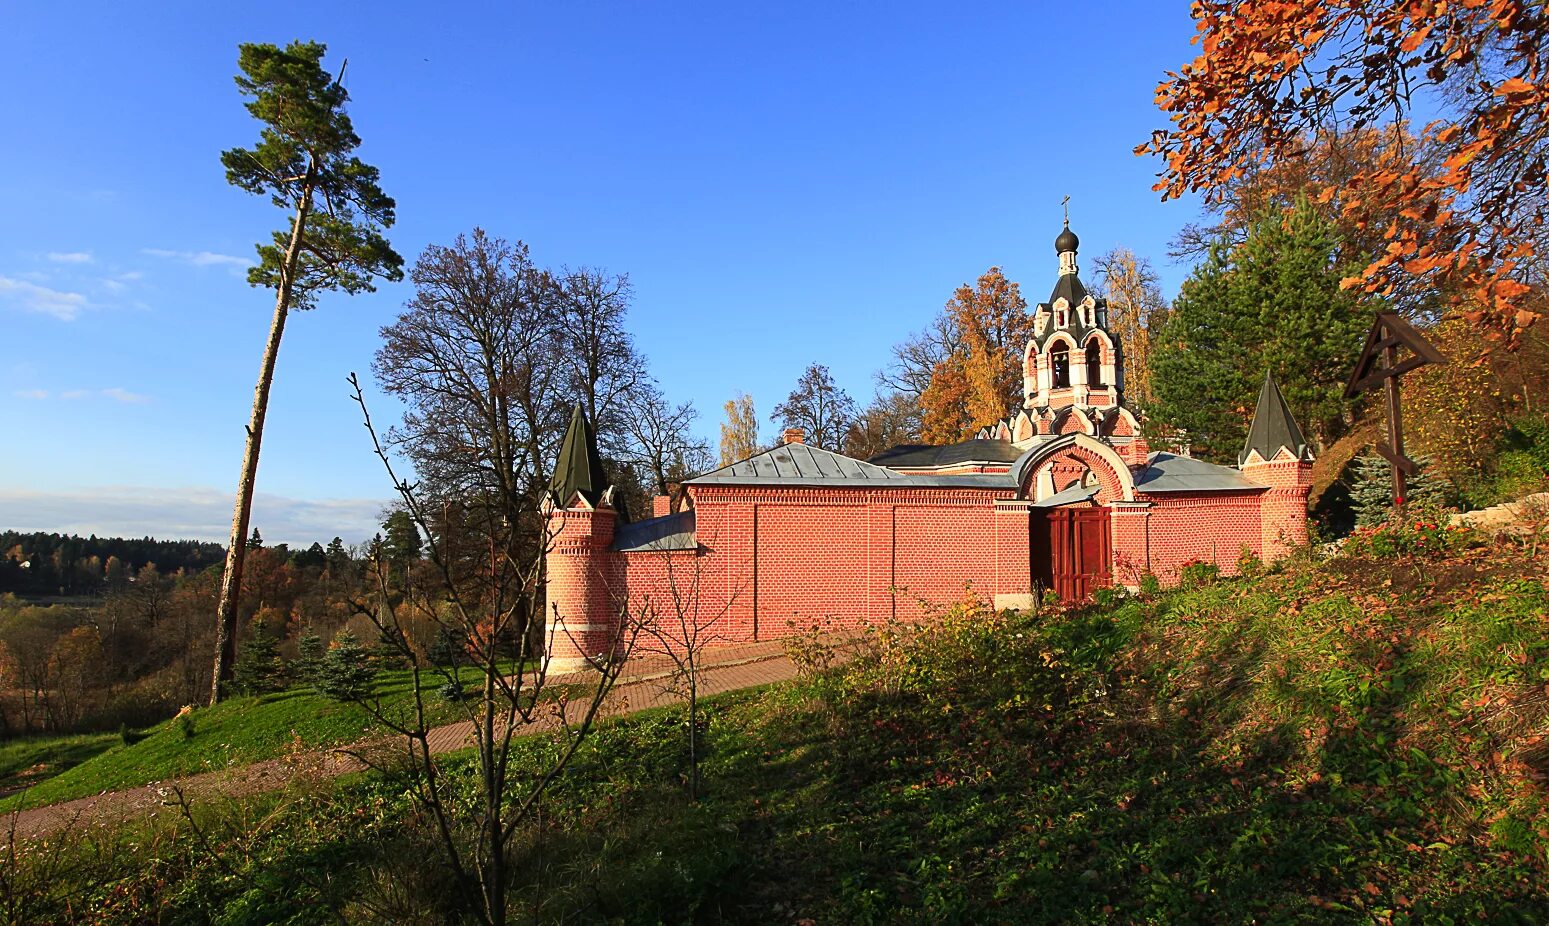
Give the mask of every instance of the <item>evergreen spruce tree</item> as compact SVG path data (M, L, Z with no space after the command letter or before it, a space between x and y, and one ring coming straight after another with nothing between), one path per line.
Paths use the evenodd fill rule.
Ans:
M1419 505L1436 508L1447 507L1456 503L1457 491L1452 482L1438 469L1434 467L1432 458L1427 455L1418 455L1413 458L1419 468L1419 472L1407 481L1408 504Z
M369 655L369 662L375 670L387 670L407 668L408 664L404 652L407 640L401 629L391 628L383 628L376 643L372 646Z
M449 628L443 626L438 631L436 636L427 650L427 656L431 663L440 667L453 667L466 661L466 639Z
M282 690L285 686L287 673L285 664L279 652L276 639L260 623L240 652L234 667L234 681L238 691L250 695L260 695Z
M301 680L316 687L326 652L322 639L314 629L309 629L298 641L299 657L296 664L297 673Z
M1383 523L1392 512L1392 484L1390 464L1382 457L1373 454L1360 456L1356 462L1356 470L1350 498L1356 514L1356 526L1361 527L1372 527Z
M1386 520L1393 511L1392 497L1393 487L1391 466L1386 459L1377 455L1364 455L1358 459L1354 485L1351 491L1351 499L1356 512L1356 526L1376 526ZM1419 505L1429 507L1443 507L1455 503L1456 489L1449 480L1434 469L1430 457L1422 455L1414 458L1420 469L1416 475L1408 479L1406 505Z
M318 675L316 685L319 692L332 699L342 701L360 700L369 693L375 673L370 664L369 655L354 634L343 630L336 637L323 658Z

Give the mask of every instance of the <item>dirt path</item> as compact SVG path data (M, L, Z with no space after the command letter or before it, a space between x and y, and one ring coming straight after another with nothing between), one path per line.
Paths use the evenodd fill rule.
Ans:
M192 805L213 799L240 797L280 789L301 776L331 777L363 770L366 765L349 753L371 744L356 744L344 748L314 751L225 770L189 776L15 812L0 822L0 845L14 839L33 840L75 827L109 827L133 818L148 818L180 812L172 803L177 788ZM705 654L700 683L700 697L791 679L797 670L776 641L718 648ZM600 709L599 718L615 717L682 702L683 698L668 687L674 669L665 658L647 656L630 661ZM474 746L474 724L465 721L432 729L428 739L433 753L442 754ZM574 702L567 709L574 720L586 705ZM568 679L556 676L550 683L564 683Z

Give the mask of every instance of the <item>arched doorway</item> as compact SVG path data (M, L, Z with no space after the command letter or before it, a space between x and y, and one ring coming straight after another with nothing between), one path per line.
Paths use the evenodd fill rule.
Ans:
M1113 581L1114 566L1109 502L1134 500L1133 480L1128 466L1112 447L1082 432L1064 435L1030 449L1011 467L1022 497L1032 502L1029 521L1030 570L1033 583L1052 591L1065 601L1082 601Z

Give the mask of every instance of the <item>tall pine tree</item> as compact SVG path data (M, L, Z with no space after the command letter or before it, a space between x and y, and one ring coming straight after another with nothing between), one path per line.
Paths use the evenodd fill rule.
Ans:
M1186 282L1156 340L1151 364L1154 399L1145 409L1153 423L1184 430L1197 454L1222 462L1233 461L1243 442L1264 371L1272 371L1296 418L1320 448L1341 435L1347 406L1342 387L1371 320L1352 293L1341 289L1340 247L1333 226L1301 198L1291 209L1268 212L1252 224L1247 239L1235 249L1218 242Z

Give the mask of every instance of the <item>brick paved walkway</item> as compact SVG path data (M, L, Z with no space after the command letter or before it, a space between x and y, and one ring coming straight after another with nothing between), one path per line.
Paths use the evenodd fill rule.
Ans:
M364 763L352 754L369 745L388 746L391 739L337 749L322 750L215 772L204 773L16 812L0 820L0 845L12 838L30 840L79 826L108 827L127 820L180 812L167 804L176 786L191 804L281 789L293 781L309 776L328 778L365 769ZM704 653L699 685L700 697L787 680L795 676L796 669L777 641L714 648ZM685 699L669 687L675 669L666 657L646 655L629 661L600 709L598 717L615 717L681 702ZM474 746L474 724L466 721L433 729L428 737L433 753L440 754ZM566 710L575 721L587 705L574 700ZM581 682L584 675L550 677L549 683Z

